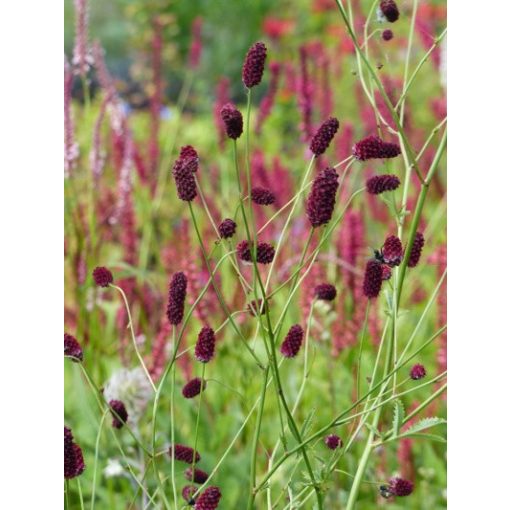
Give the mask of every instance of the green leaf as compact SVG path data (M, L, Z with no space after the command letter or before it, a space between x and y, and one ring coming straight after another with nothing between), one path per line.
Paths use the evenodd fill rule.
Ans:
M393 420L392 424L393 432L393 436L397 436L399 433L405 415L405 411L403 403L399 398L394 401Z
M403 434L398 438L407 438L411 437L419 439L426 439L432 441L440 442L443 443L447 443L447 440L441 436L434 434L429 434L415 433L409 434L405 433L407 434Z
M426 418L419 421L410 427L405 431L405 435L413 434L432 427L443 424L445 424L448 422L446 420L438 417L429 417L431 418Z
M311 427L312 423L312 420L315 414L316 410L312 409L305 419L305 420L301 428L301 433L300 431L301 436L306 436Z

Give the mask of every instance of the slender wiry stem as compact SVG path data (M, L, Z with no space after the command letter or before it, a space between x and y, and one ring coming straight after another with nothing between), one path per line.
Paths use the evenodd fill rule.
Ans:
M103 413L100 421L96 438L94 458L94 464L92 485L91 500L90 506L91 510L93 510L95 501L96 486L97 472L99 456L99 445L102 431L104 422L108 413L108 408Z
M195 475L196 456L198 441L198 432L200 420L200 416L202 404L202 400L203 390L199 393L199 399L197 415L196 423L195 427L194 446L193 456L191 470L192 475L192 479L194 479ZM204 362L202 365L201 380L202 385L205 378L205 371L206 365Z
M136 354L146 376L149 381L152 388L156 393L156 388L154 384L147 368L138 348L131 315L129 304L126 296L122 288L112 284L109 285L116 289L122 296L128 317L128 327L130 331L133 344Z

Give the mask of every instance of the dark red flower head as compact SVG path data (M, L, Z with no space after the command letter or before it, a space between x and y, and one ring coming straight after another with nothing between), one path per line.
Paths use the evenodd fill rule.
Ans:
M336 298L337 292L335 286L327 283L323 283L316 286L315 289L314 294L317 299L327 301L332 301Z
M243 118L241 112L236 108L234 104L230 103L226 103L222 108L220 112L221 117L225 126L225 130L228 137L234 140L240 137L243 132Z
M251 88L259 84L262 78L264 70L264 66L267 54L267 49L264 43L260 42L256 42L249 50L246 55L242 71L242 78L244 83L247 88Z
M333 168L326 168L320 172L313 182L311 191L306 203L306 212L310 222L313 227L317 227L326 224L331 220L336 200L336 194L338 187L338 175Z
M198 154L194 147L190 145L185 146L181 147L180 152L180 159L183 161L190 159L192 159L196 164L196 166L192 165L191 166L191 170L195 173L198 169Z
M182 491L182 495L186 502L190 505L194 505L195 503L194 499L192 498L193 494L197 491L197 487L190 485L188 485L184 487Z
M401 154L401 151L399 145L389 142L385 142L377 136L371 135L356 143L353 148L353 155L357 160L364 161L370 159L387 159L396 157Z
M422 250L425 242L423 234L421 232L417 232L411 249L410 257L408 263L408 267L416 267L419 262L421 255Z
M270 244L263 242L259 242L257 245L257 251L256 256L257 262L263 264L267 264L271 263L273 259L275 254L275 250ZM250 250L250 244L247 240L243 240L236 246L237 253L240 259L246 262L252 262L252 256Z
M283 356L289 358L295 357L298 353L300 349L304 336L304 332L301 326L296 324L296 325L291 326L281 346L280 350Z
M74 441L72 433L70 429L64 426L64 479L71 479L76 477L83 473L85 466L82 451L80 447Z
M274 194L270 190L260 187L254 187L251 193L251 197L253 202L259 205L270 205L274 203L276 198Z
M195 348L195 356L198 361L205 363L209 362L213 358L215 350L215 334L213 329L205 325L201 330L199 334L197 342Z
M390 279L392 275L392 271L390 267L388 265L384 264L382 264L382 280L385 281Z
M387 237L384 243L382 250L382 255L384 259L384 263L391 267L395 267L401 264L403 253L403 249L402 244L400 240L397 236L392 235Z
M334 450L338 448L339 446L340 448L344 445L340 437L334 434L329 434L331 435L326 436L324 440L326 445L329 449Z
M182 389L182 395L186 398L193 398L199 394L206 389L206 381L202 379L197 377L192 379L187 383L186 383Z
M101 287L108 287L114 281L113 276L111 272L108 268L104 267L96 267L93 271L93 278L96 284Z
M414 486L413 482L397 477L395 477L389 480L389 490L393 495L398 496L408 496L413 492Z
M411 379L416 380L423 379L426 375L426 371L424 366L420 364L416 364L411 368L410 375Z
M219 502L221 498L221 493L219 488L215 486L211 486L206 488L202 494L198 498L195 505L195 510L216 510L218 506Z
M183 272L178 272L173 275L169 287L169 296L167 308L167 317L171 325L178 325L183 319L187 285L187 278Z
M64 356L70 357L73 362L83 361L83 351L80 345L76 339L71 335L64 333Z
M190 447L185 446L180 444L175 444L175 448L171 445L168 452L171 458L172 456L176 460L185 462L189 464L193 464L193 457L195 454L195 463L199 462L201 458L199 452Z
M123 402L119 400L111 400L109 403L113 417L112 424L113 427L119 429L127 422L128 417L128 413L125 406Z
M206 482L209 476L207 473L195 467L194 469L190 467L186 469L185 474L186 479L196 483L202 484Z
M373 176L366 181L366 185L368 193L376 195L388 191L392 191L396 189L400 186L400 181L398 177L394 175L390 174L385 175Z
M383 272L381 263L374 259L372 259L367 262L365 270L363 285L363 292L366 297L371 298L377 298L381 289Z
M310 148L311 152L317 156L323 154L329 146L339 127L339 120L333 117L329 117L320 127L313 137L311 141Z
M399 11L397 6L394 0L381 0L379 7L381 12L384 16L387 21L392 23L398 20L399 16Z
M382 39L385 41L389 41L393 39L394 35L391 29L387 29L382 32Z
M218 227L218 230L221 238L227 239L232 237L235 234L237 225L234 221L228 218L224 220L223 220Z
M181 200L191 202L197 195L197 189L194 174L198 168L198 156L195 150L192 147L188 146L182 149L184 152L184 157L180 156L174 164L172 171L177 189L178 196ZM193 155L192 150L193 150L195 155Z

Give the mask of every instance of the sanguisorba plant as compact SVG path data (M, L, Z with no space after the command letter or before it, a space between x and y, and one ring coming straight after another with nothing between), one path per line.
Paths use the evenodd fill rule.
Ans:
M124 478L112 492L121 493L122 507L212 510L218 508L363 509L409 497L407 508L440 508L411 503L419 484L411 459L413 442L442 445L443 435L427 430L445 424L439 399L446 391L444 291L446 272L444 245L431 246L441 217L425 218L427 198L442 163L446 145L445 116L425 139L410 124L409 93L446 31L432 42L412 71L413 38L420 20L417 0L403 17L395 0L373 1L365 18L356 4L335 0L337 13L349 42L359 102L363 104L363 133L356 141L351 123L343 123L341 106L333 111L327 52L319 43L300 47L297 85L290 62L271 62L271 53L263 41L248 48L240 74L246 95L246 105L233 104L224 85L216 108L222 176L213 174L211 157L202 157L209 150L187 138L170 164L191 82L190 74L185 80L170 144L160 131L159 121L153 118L148 165L106 65L99 42L88 47L86 1L76 0L77 40L72 65L65 61L66 250L75 297L67 299L64 355L79 372L66 387L67 400L75 400L77 383L84 380L99 412L91 430L80 419L87 415L67 411L64 432L64 477L67 508L109 508L109 477ZM259 146L276 100L280 75L285 74L297 97L302 142L293 136L289 155L306 154L307 163L291 172L283 168L284 148L273 161L273 171L268 173ZM373 40L389 45L396 39L386 23L406 23L404 70L400 82L382 74ZM94 66L103 93L93 131L88 172L81 168L80 150L86 145L74 131L91 117L92 107L86 75ZM423 288L412 274L424 266L426 249L432 249L441 269L438 281ZM71 90L73 68L83 83L84 105L80 112L72 109ZM155 20L154 80L161 80L161 20ZM189 73L199 65L201 19L195 22ZM256 92L270 68L272 80L255 123ZM442 341L437 371L420 363L437 341ZM118 335L118 363L104 363L113 353L101 340ZM158 83L151 101L151 116L160 109L162 86ZM105 118L109 118L110 156L102 141ZM437 327L431 331L429 317L439 295ZM109 164L114 170L114 190L107 187L104 172ZM174 234L167 246L158 244L173 220ZM169 281L165 302L159 292L162 278ZM241 418L232 414L231 400L241 412ZM107 242L123 253L105 251ZM169 201L178 220L167 215ZM313 57L322 74L313 74ZM368 236L378 248L370 252ZM113 442L104 442L107 427ZM369 32L376 21L383 26Z

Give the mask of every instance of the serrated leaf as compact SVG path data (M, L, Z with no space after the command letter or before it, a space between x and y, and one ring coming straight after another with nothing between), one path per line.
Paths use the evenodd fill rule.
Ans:
M411 434L442 424L446 424L447 422L445 419L437 417L432 417L428 418L425 418L419 421L410 427L405 431L405 435Z
M409 434L405 433L398 437L401 438L408 438L410 437L418 439L425 439L438 442L445 443L448 441L443 437L435 434L429 434L415 433Z
M392 424L393 432L393 436L397 436L399 433L405 415L405 411L403 403L399 398L394 401L393 420Z

